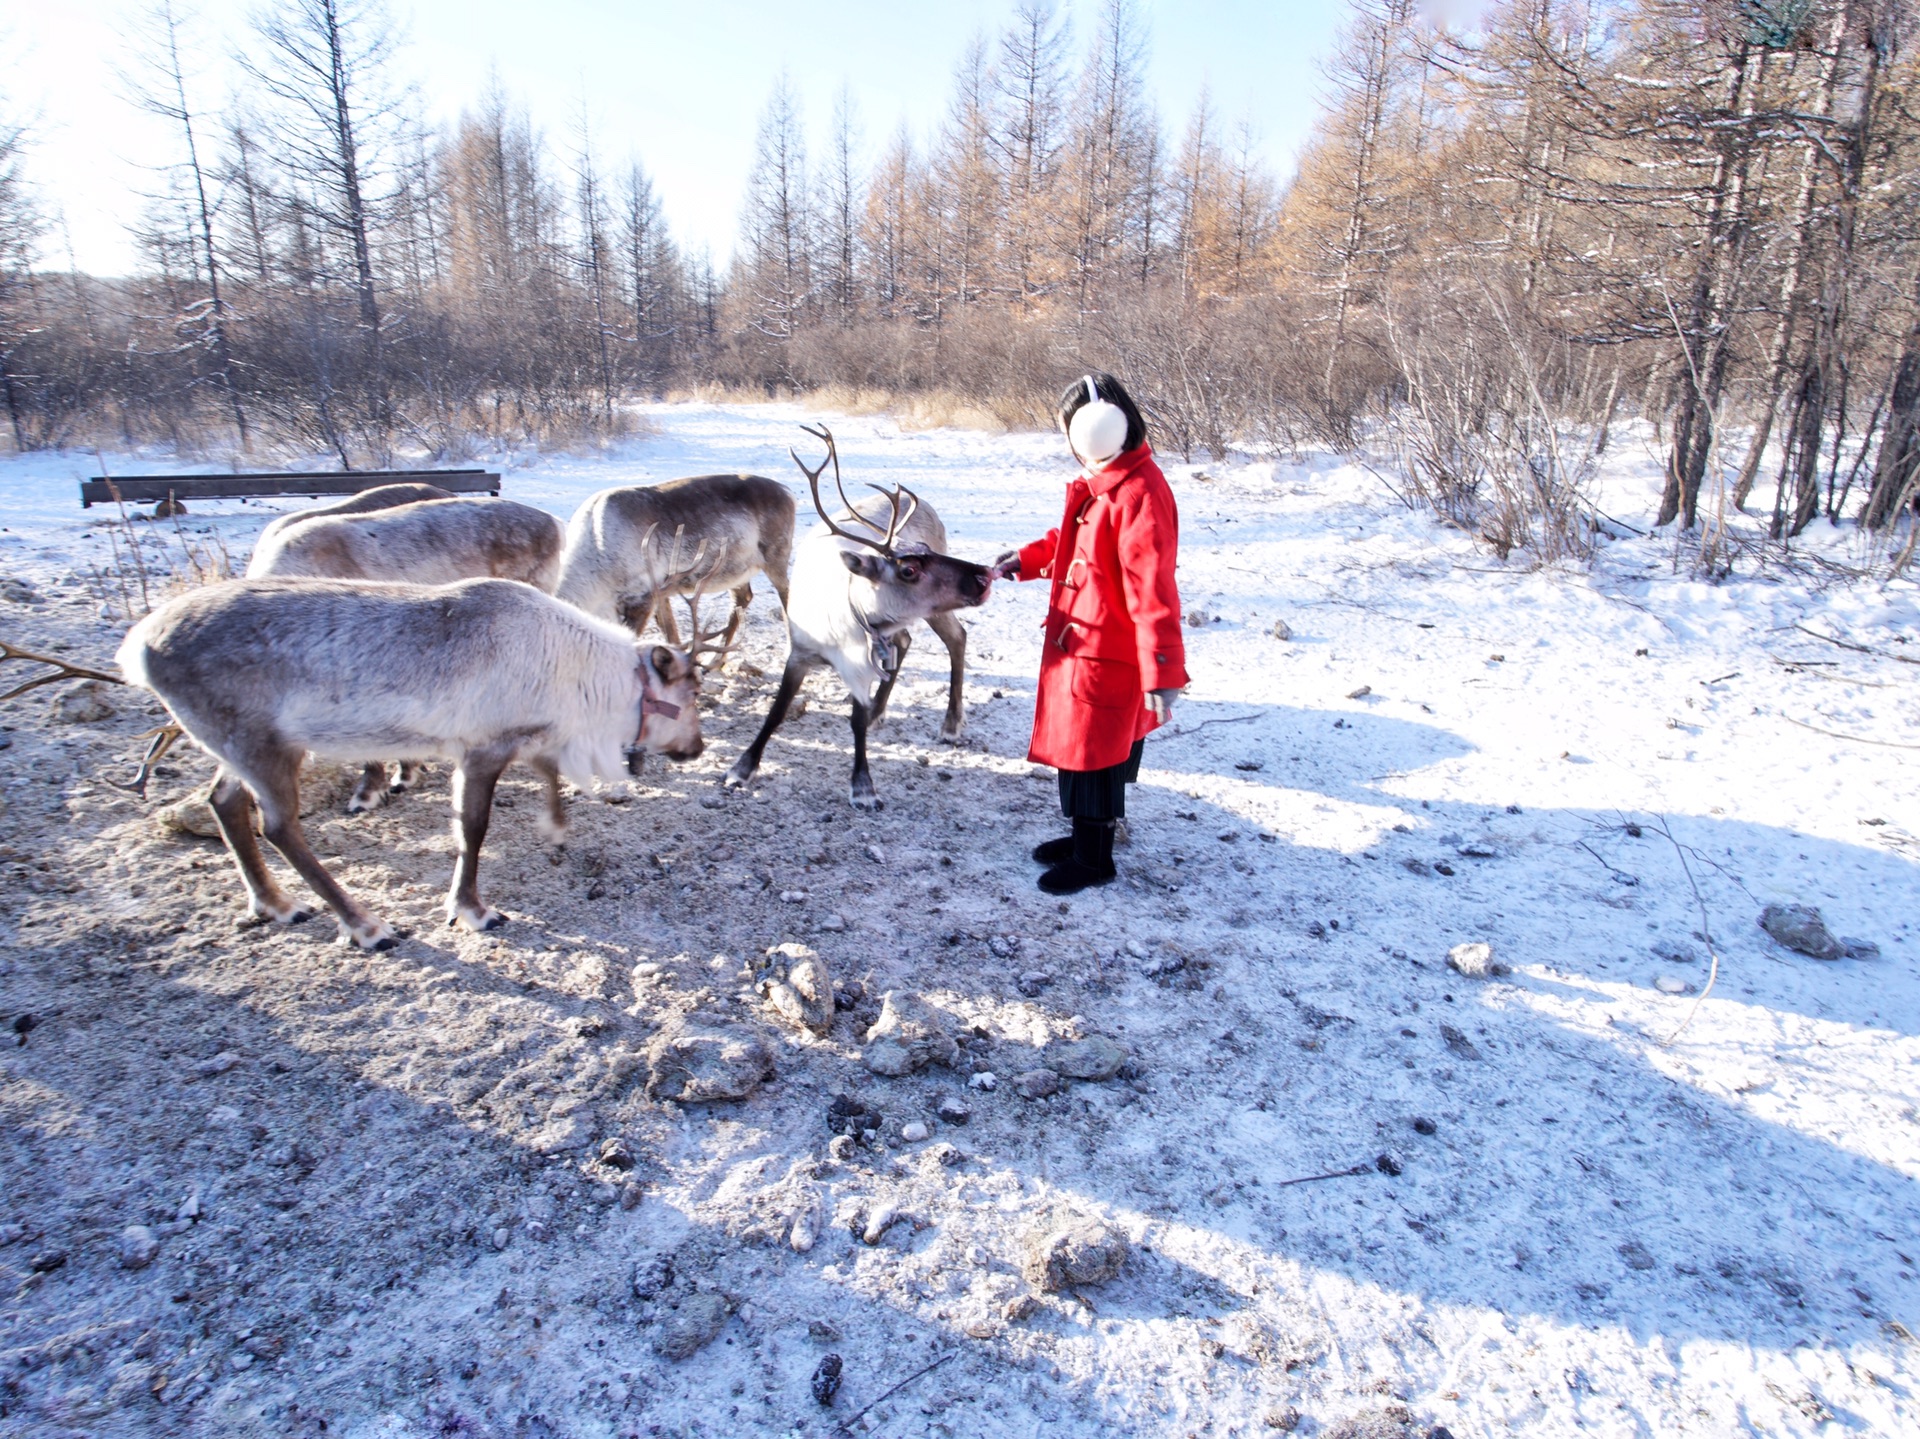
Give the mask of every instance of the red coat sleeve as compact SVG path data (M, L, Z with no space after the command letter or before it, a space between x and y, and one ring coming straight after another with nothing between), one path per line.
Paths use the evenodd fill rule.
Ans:
M1060 533L1056 527L1044 537L1021 548L1018 552L1020 570L1017 578L1024 581L1051 577L1051 567L1057 555Z
M1124 595L1136 629L1142 689L1183 689L1187 684L1180 602L1176 582L1178 518L1171 492L1163 482L1141 486L1139 495L1120 509L1116 536Z

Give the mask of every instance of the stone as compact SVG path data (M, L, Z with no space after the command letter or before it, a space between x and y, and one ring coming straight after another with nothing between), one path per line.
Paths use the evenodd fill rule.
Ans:
M1879 946L1874 942L1862 939L1849 937L1840 939L1847 958L1864 960L1879 959L1881 952Z
M843 932L847 929L847 922L844 916L835 911L826 915L820 922L819 926L823 931L836 933Z
M923 1122L915 1120L904 1124L901 1129L901 1139L907 1143L919 1143L924 1141L929 1137L930 1131L928 1126Z
M854 1156L856 1149L856 1142L851 1136L842 1134L832 1138L827 1145L827 1151L830 1158L840 1162L846 1162Z
M1185 623L1192 628L1203 628L1212 622L1213 618L1205 609L1196 608L1188 611L1185 617Z
M639 1183L629 1182L622 1186L619 1195L619 1204L622 1209L630 1211L638 1207L644 1199L644 1189Z
M758 1037L733 1026L717 1025L698 1028L687 1026L662 1033L647 1047L648 1073L645 1090L648 1099L673 1099L685 1105L740 1100L750 1095L775 1074L774 1055Z
M823 1191L811 1184L803 1184L797 1193L795 1207L788 1233L788 1245L796 1253L807 1253L812 1249L825 1229L827 1222Z
M58 723L75 724L96 723L113 717L116 712L109 700L106 682L98 680L84 680L66 689L54 701L51 712L52 719Z
M816 1402L823 1407L831 1406L842 1384L843 1360L838 1353L829 1353L822 1357L809 1382L810 1391Z
M117 1247L119 1261L122 1267L131 1270L143 1269L153 1262L159 1253L160 1243L150 1228L144 1225L133 1225L125 1228L120 1235Z
M1087 1081L1103 1081L1114 1077L1128 1061L1129 1053L1125 1047L1104 1036L1093 1036L1079 1041L1056 1041L1047 1045L1041 1054L1044 1065L1063 1077Z
M1038 1303L1031 1294L1020 1294L1009 1299L1001 1306L1001 1315L1006 1322L1013 1323L1021 1322L1035 1313L1038 1308Z
M1416 1132L1424 1136L1434 1136L1437 1132L1437 1124L1429 1118L1423 1117L1415 1117L1412 1121L1412 1126Z
M1671 975L1659 975L1654 980L1655 988L1665 995L1683 995L1693 992L1695 986L1685 979Z
M915 1072L914 1056L909 1047L891 1038L883 1038L866 1046L862 1054L862 1063L871 1072L882 1077L895 1078L905 1077Z
M1467 978L1482 979L1510 973L1509 967L1495 960L1491 944L1483 942L1470 942L1453 946L1448 953L1446 962L1449 968Z
M652 1345L655 1353L670 1361L681 1361L695 1354L719 1336L728 1318L727 1306L719 1296L707 1293L694 1293L681 1300L678 1307L663 1317L656 1330Z
M631 1286L635 1297L643 1301L653 1301L673 1287L675 1280L675 1273L670 1257L657 1255L636 1263L631 1282Z
M239 1056L231 1051L224 1051L190 1066L194 1075L203 1078L213 1077L225 1073L233 1068L239 1061Z
M1700 955L1692 946L1684 943L1671 941L1659 941L1651 946L1652 953L1657 957L1669 963L1697 963Z
M1770 904L1764 908L1758 920L1760 927L1779 943L1796 952L1821 960L1835 960L1846 956L1845 946L1829 932L1819 909L1798 904Z
M881 1014L865 1036L871 1050L879 1040L887 1040L901 1052L898 1056L890 1052L883 1058L888 1068L877 1068L870 1057L863 1056L868 1068L877 1073L893 1075L917 1071L932 1062L951 1067L958 1055L958 1045L947 1029L945 1016L917 994L907 991L889 991L883 998Z
M631 1148L621 1136L612 1136L602 1141L598 1153L598 1163L609 1168L622 1171L631 1171L635 1166L636 1160Z
M1431 1433L1415 1426L1412 1412L1402 1404L1393 1404L1381 1409L1362 1413L1343 1420L1322 1431L1324 1439L1432 1439Z
M804 944L789 942L771 947L766 955L774 963L775 973L761 982L761 990L773 1012L784 1022L824 1038L830 1031L836 1008L834 984L825 959Z
M895 1204L888 1202L880 1205L871 1212L861 1233L862 1242L871 1247L879 1244L891 1226L908 1217Z
M941 1100L936 1108L936 1115L942 1122L950 1125L965 1126L971 1120L971 1111L965 1103L958 1098L949 1096Z
M998 1080L996 1074L990 1070L983 1070L972 1075L968 1082L970 1087L986 1091L993 1091L997 1086Z
M1017 936L997 935L989 939L988 946L991 953L998 958L1013 958L1019 951L1020 945Z
M1293 633L1287 622L1283 619L1276 619L1269 632L1273 638L1283 641L1290 641L1293 637Z
M1022 1275L1033 1288L1050 1293L1070 1288L1104 1283L1117 1276L1130 1254L1127 1238L1111 1227L1093 1219L1073 1218L1031 1231L1023 1248Z
M1022 973L1016 982L1016 987L1023 996L1029 998L1036 998L1053 983L1053 975L1044 971L1035 970Z
M1297 1429L1302 1417L1296 1406L1273 1406L1265 1411L1262 1422L1266 1428L1284 1432L1292 1432Z
M1442 1039L1450 1051L1465 1059L1478 1060L1482 1057L1477 1048L1465 1034L1456 1027L1448 1024L1441 1024L1439 1028Z
M26 605L44 605L45 600L30 583L13 577L0 579L0 597L12 603Z
M1026 1099L1033 1100L1047 1097L1057 1093L1060 1087L1060 1078L1053 1070L1042 1068L1026 1072L1016 1076L1013 1081L1018 1092Z
M219 840L221 834L211 806L203 794L194 794L162 806L154 812L154 818L166 831L177 835Z
M1364 684L1347 694L1346 698L1350 700L1357 700L1369 697L1372 693L1371 686Z

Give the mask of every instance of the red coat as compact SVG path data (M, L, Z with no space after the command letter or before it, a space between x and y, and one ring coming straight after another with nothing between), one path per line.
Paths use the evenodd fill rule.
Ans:
M1149 448L1144 445L1069 483L1062 526L1019 551L1020 579L1052 579L1029 760L1062 769L1088 771L1119 764L1158 723L1145 705L1146 690L1180 688L1188 684L1176 580L1178 521L1173 495Z

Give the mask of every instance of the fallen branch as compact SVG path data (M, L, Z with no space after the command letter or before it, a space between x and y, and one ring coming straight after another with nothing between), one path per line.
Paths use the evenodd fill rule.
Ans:
M1235 717L1211 719L1199 722L1193 725L1175 729L1167 729L1155 732L1157 738L1168 739L1193 733L1210 726L1235 724L1262 718L1260 712Z
M1818 734L1859 743L1910 750L1920 750L1920 744L1910 744L1848 734L1824 729L1795 719L1790 716L1779 716L1789 723Z
M949 1352L899 1382L845 1420L836 1425L836 1433L851 1434L853 1426L870 1411L916 1380L955 1357L953 1352Z
M1662 1047L1670 1047L1689 1026L1698 1010L1715 985L1720 965L1720 957L1711 936L1710 922L1705 902L1687 858L1686 848L1675 839L1664 816L1653 827L1673 846L1688 880L1700 917L1699 936L1707 947L1710 958L1710 969L1707 982L1680 1024L1668 1038L1661 1042Z
M1834 637L1796 623L1790 627L1811 637L1847 650L1907 664L1920 665L1920 659L1885 652Z
M1346 1169L1274 1182L1267 1187L1278 1188L1346 1177L1354 1177L1374 1172L1375 1164L1361 1163Z

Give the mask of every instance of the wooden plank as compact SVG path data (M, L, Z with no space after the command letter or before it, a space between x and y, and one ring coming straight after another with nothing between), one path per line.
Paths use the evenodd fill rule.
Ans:
M350 495L388 484L410 482L433 484L457 494L500 494L500 475L474 469L462 470L329 473L269 472L223 475L132 476L80 481L82 508L119 499L131 503L163 502L171 495L175 500L237 498L269 496L326 497Z

